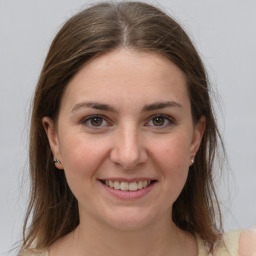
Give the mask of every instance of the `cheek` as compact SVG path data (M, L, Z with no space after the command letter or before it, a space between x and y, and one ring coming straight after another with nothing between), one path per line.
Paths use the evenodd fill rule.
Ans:
M101 165L104 160L106 156L107 152L106 144L101 140L90 140L90 138L87 138L81 134L73 135L71 136L66 136L61 145L61 154L63 161L64 168L67 180L71 187L73 182L75 186L80 183L88 182L94 178L96 173L97 168Z
M162 178L165 185L163 188L166 194L172 203L177 199L183 188L187 179L189 167L188 160L190 155L189 152L189 145L186 141L176 138L171 140L166 140L159 144L155 144L154 158L158 166L161 173Z
M189 139L187 139L183 137L174 136L170 138L166 138L161 141L157 143L154 143L154 151L155 159L161 163L162 166L163 164L163 169L169 173L168 169L174 172L180 173L183 169L187 170L189 166L190 150L190 146Z

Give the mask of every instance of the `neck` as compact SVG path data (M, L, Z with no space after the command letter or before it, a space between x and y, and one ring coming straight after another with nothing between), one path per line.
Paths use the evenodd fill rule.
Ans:
M182 231L176 227L169 216L167 218L163 218L159 221L142 228L134 230L122 230L105 225L94 220L86 221L81 221L80 224L71 235L73 237L71 238L73 251L72 255L81 256L79 255L108 256L120 256L118 255L126 256L130 255L139 256L145 255L150 256L156 255L160 256L175 255L183 255L181 248L184 248L184 241L191 239Z

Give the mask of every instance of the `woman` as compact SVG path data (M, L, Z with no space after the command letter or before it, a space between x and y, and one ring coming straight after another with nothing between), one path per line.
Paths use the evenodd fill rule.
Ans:
M212 110L206 73L195 48L182 28L172 19L161 11L145 3L123 2L114 4L105 2L94 6L81 12L70 19L58 33L52 44L47 57L35 92L30 135L30 166L32 182L31 197L24 227L23 245L19 255L134 255L207 255L211 252L215 255L239 255L253 255L253 231L244 233L236 232L223 235L220 210L212 178L214 161L217 144L221 140ZM31 224L27 230L28 219L32 216Z

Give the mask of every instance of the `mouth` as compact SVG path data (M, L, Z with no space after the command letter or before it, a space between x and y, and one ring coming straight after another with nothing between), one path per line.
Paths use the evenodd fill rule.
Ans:
M135 181L129 182L125 181L101 180L100 181L100 182L109 187L115 190L128 191L136 191L144 189L153 183L157 181L155 180L149 180Z

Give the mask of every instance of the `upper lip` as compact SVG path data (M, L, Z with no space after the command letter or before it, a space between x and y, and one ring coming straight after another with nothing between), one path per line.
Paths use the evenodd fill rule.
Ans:
M152 181L157 179L145 177L130 178L114 177L113 178L111 177L107 178L103 178L98 180L109 181L109 180L112 181L126 182L130 183L132 182L147 181Z

